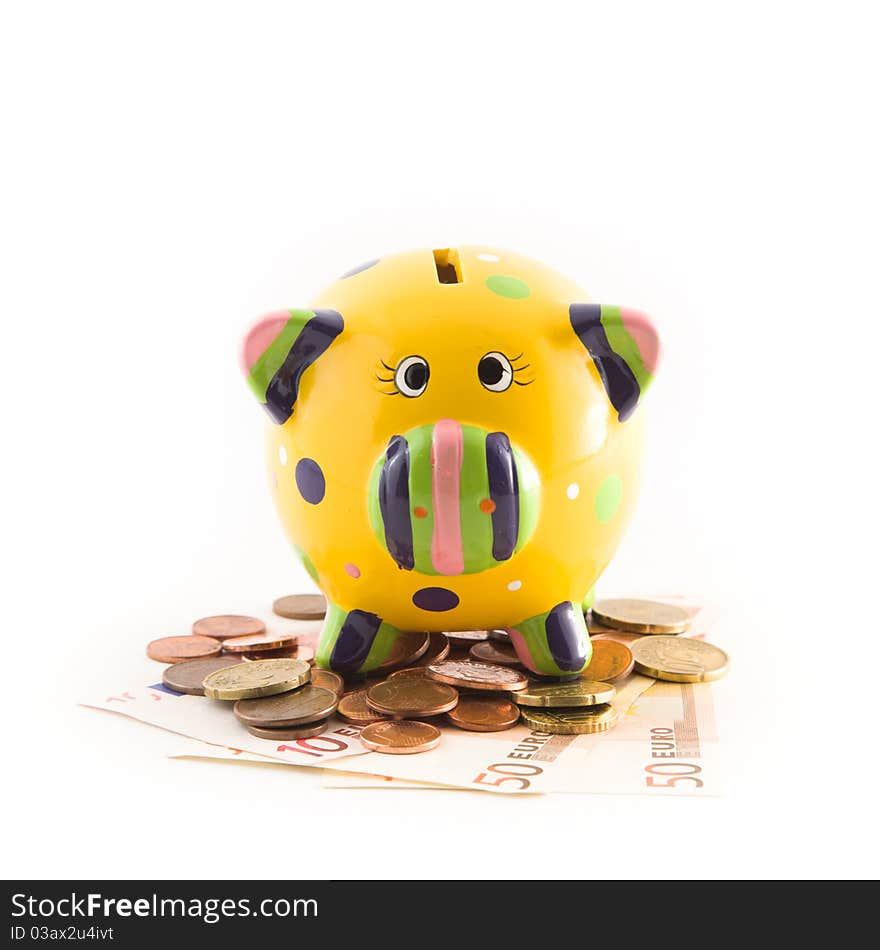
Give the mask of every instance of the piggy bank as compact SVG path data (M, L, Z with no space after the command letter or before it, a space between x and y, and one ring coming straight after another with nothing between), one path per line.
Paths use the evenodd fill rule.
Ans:
M583 611L594 585L619 543L637 494L644 430L638 406L655 372L660 342L650 319L635 310L589 302L579 286L545 266L518 254L481 247L419 250L371 261L343 274L306 308L273 312L255 323L242 344L242 364L248 383L267 414L269 483L284 526L307 570L329 601L315 663L345 674L368 672L386 660L400 631L506 630L521 662L538 676L563 677L579 673L590 661L591 648Z

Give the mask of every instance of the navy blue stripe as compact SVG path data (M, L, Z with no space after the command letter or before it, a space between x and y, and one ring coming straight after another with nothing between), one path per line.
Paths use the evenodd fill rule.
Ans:
M569 672L579 671L583 668L586 658L582 626L583 619L579 625L574 606L571 602L561 602L550 611L545 622L547 643L554 661L561 670Z
M491 516L493 532L493 558L497 561L504 561L511 557L516 547L519 529L519 509L518 476L515 460L508 437L504 432L489 433L486 439L486 460L490 498L496 504Z
M354 610L348 613L338 635L330 657L330 666L332 670L340 672L356 672L366 659L382 622L380 618L374 614L359 610Z
M570 321L575 333L588 351L596 366L612 405L617 410L620 421L626 420L636 407L640 396L640 387L631 369L624 359L612 349L601 321L601 306L594 304L572 304L570 308Z
M414 557L412 527L410 516L409 475L409 446L404 436L394 435L387 446L385 461L380 475L378 489L380 510L384 525L387 550L401 569L412 570L414 566Z
M303 372L319 358L342 331L344 324L342 316L334 310L314 310L314 316L305 323L283 362L267 386L265 408L274 422L280 424L285 423L292 413L297 399L300 382Z

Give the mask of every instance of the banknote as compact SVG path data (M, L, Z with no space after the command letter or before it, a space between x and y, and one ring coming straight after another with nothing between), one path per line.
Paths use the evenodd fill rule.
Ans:
M232 713L231 705L197 696L180 694L168 689L161 682L114 691L80 703L84 706L114 712L186 736L196 738L220 748L269 755L274 759L308 767L319 767L336 758L369 755L369 751L358 741L359 729L334 718L328 721L327 731L318 736L281 742L255 737L243 728Z
M385 756L375 753L351 761L341 757L324 765L323 784L329 788L461 788L510 793L539 792L716 796L723 793L723 776L711 684L660 683L639 676L640 684L622 691L615 704L619 710L628 703L616 728L609 733L580 736L548 736L519 727L496 734L463 733L453 729L444 730L443 743L429 754L414 756ZM189 742L174 751L174 755L243 760L241 753L200 742Z

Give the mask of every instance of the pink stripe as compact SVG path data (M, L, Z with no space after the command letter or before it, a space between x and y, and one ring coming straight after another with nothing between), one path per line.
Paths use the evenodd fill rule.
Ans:
M431 550L432 563L435 570L444 575L456 575L464 572L464 564L460 517L460 484L463 455L463 435L460 423L450 419L443 419L435 424L432 439L431 457L432 469L432 497L434 509L434 523Z
M540 673L535 664L527 643L525 639L518 629L509 627L502 628L507 632L513 645L520 662L535 673Z
M636 310L621 308L620 312L622 324L627 332L637 344L646 370L653 375L655 371L659 360L660 350L659 336L650 318Z

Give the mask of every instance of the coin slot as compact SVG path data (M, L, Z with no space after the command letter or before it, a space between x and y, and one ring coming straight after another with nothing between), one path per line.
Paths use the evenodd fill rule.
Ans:
M458 284L462 282L460 259L457 249L448 248L446 249L434 249L433 254L438 280L440 284Z

